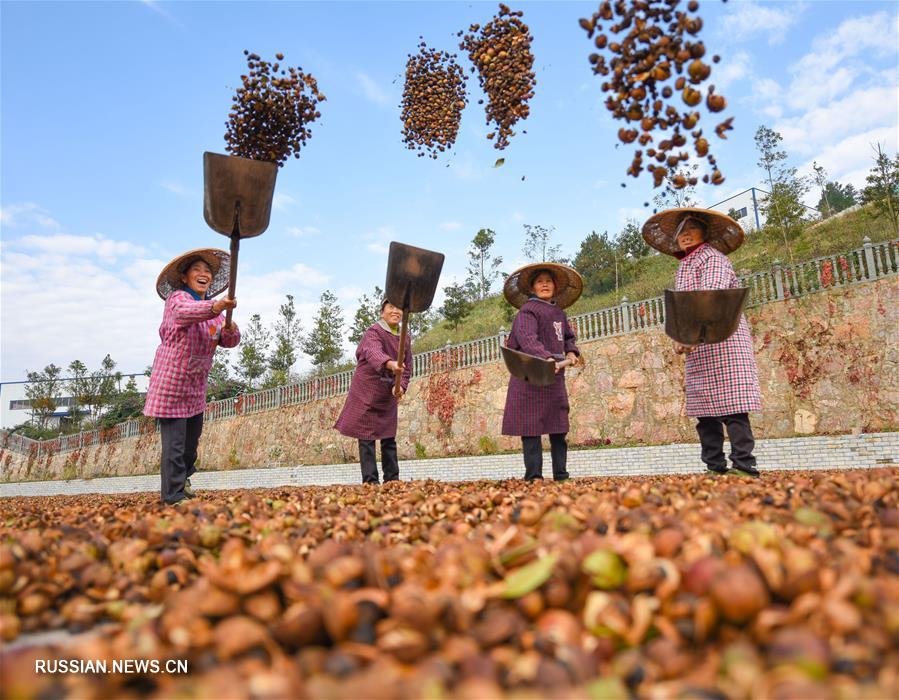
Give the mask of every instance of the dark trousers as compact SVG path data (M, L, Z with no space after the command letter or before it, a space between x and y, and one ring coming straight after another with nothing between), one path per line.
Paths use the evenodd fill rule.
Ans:
M726 426L731 445L730 459L735 467L743 466L756 467L756 459L752 454L755 443L747 412L729 415L698 418L697 429L701 444L701 459L708 467L716 469L726 469L726 461L723 449L724 439L724 431L722 427Z
M197 449L203 426L203 414L201 413L189 418L159 418L161 432L162 444L161 475L161 492L162 500L170 504L185 498L184 488L186 480L194 474L197 455Z
M375 440L363 440L359 439L359 451L363 483L379 483L379 477L376 460ZM384 482L399 480L399 470L396 441L394 437L381 439L381 456Z
M541 436L523 436L522 440L526 480L542 479L543 455ZM564 480L570 478L567 469L567 446L566 433L549 434L550 442L553 476L554 480Z

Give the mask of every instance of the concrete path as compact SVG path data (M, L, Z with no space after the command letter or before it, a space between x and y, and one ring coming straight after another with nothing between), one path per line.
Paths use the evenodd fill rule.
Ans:
M755 452L761 470L834 469L899 467L899 432L885 433L758 440ZM603 476L638 476L702 472L698 443L643 447L570 450L568 469L572 477ZM194 488L210 490L361 483L359 464L354 464L306 465L197 473L192 480ZM434 479L448 481L520 478L524 472L521 454L490 455L402 461L400 467L402 480ZM125 493L158 491L160 486L159 474L141 476L100 478L87 480L0 483L0 496L72 495L90 493ZM551 476L549 453L544 455L544 475Z

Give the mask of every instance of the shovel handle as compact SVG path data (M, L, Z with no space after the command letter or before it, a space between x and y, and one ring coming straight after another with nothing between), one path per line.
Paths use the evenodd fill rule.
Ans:
M409 314L409 310L403 309L401 332L400 333L398 355L397 364L401 367L403 366ZM396 374L394 386L394 394L398 399L401 395L401 381L404 370Z
M230 237L230 261L229 282L228 299L235 299L238 254L239 250L240 236L239 231L235 230ZM226 312L225 325L230 327L231 323L233 309L229 308Z

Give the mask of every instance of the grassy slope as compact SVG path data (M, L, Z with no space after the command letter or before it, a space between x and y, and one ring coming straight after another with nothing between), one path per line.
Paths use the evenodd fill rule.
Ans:
M861 246L866 234L874 243L890 239L895 235L884 217L874 219L863 209L814 225L807 226L800 235L790 241L792 259L797 262L825 255L842 252ZM638 261L619 289L597 295L583 297L567 311L570 316L612 306L620 302L622 296L635 301L659 295L672 283L678 260L666 255L652 255ZM500 327L511 328L511 317L507 313L508 306L500 295L477 303L470 316L455 330L446 323L441 323L416 340L415 349L419 352L496 334ZM738 274L768 269L776 258L789 265L791 256L779 232L763 230L748 236L745 244L730 257Z

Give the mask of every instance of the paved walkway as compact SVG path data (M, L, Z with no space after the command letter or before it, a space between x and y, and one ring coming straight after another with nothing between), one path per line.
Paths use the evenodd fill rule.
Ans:
M761 470L833 469L899 467L899 432L840 436L822 436L761 440L757 442L755 453ZM643 447L569 451L568 470L572 477L605 476L638 476L702 472L698 443ZM195 488L213 490L360 483L360 466L354 464L307 465L197 473L192 480ZM519 478L524 474L521 454L492 455L401 461L401 478L405 480L434 479L448 481ZM102 478L83 480L1 483L0 496L72 495L90 493L122 493L159 491L159 474L141 476ZM544 474L551 475L549 453L544 455Z

